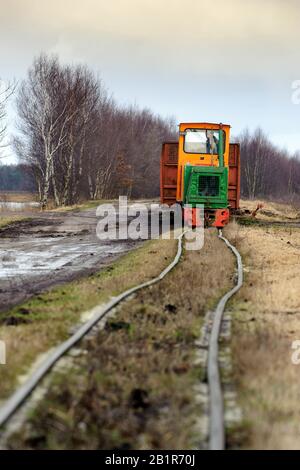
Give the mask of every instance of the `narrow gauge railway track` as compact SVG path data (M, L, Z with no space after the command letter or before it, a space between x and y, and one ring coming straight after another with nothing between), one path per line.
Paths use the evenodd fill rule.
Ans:
M178 264L182 254L183 248L182 243L185 231L178 238L178 245L176 254L172 262L156 277L148 281L127 290L116 297L109 302L87 322L82 326L67 340L58 346L19 389L14 392L8 400L4 403L0 409L0 428L4 426L15 414L21 406L60 359L72 348L91 331L93 327L106 317L110 311L116 307L124 300L143 288L149 287L159 282ZM219 229L219 237L235 255L237 260L237 280L236 285L221 298L214 312L213 321L209 339L207 369L207 376L208 380L210 409L209 416L210 427L209 432L209 449L214 450L223 450L225 446L224 413L222 390L219 369L219 346L218 344L223 315L227 301L239 290L243 282L243 270L241 257L237 250L223 235Z
M237 264L237 278L236 285L221 298L214 312L213 321L210 334L208 352L207 373L209 392L209 400L210 404L209 411L209 421L210 425L209 432L209 450L224 450L225 446L224 406L219 367L219 338L222 322L224 312L227 301L240 289L243 283L243 268L241 256L236 248L222 235L222 231L219 229L219 238L224 241L228 248L232 251L236 258Z
M179 262L182 252L182 241L185 231L178 238L178 245L177 252L172 262L156 277L152 279L125 291L110 301L103 307L88 321L82 326L67 340L58 346L19 389L16 390L0 409L0 428L7 423L10 418L15 414L20 407L35 389L46 375L64 355L89 333L91 329L107 316L109 312L123 301L138 291L161 281Z

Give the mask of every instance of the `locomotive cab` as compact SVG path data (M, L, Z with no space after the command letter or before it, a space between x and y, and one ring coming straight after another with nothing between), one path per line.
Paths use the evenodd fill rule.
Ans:
M183 209L185 218L192 219L192 224L196 224L196 205L200 204L204 205L206 222L219 227L224 226L227 222L229 218L228 199L228 173L229 151L230 129L229 125L205 123L181 123L179 129L179 133L177 191L176 197L177 201L182 203L183 207L189 205L188 209Z

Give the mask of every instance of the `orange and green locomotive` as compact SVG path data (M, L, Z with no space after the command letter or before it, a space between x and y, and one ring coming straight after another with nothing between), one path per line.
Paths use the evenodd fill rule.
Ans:
M184 218L189 220L192 225L197 225L196 211L198 205L204 207L205 224L221 228L229 222L230 212L239 209L240 187L240 153L239 144L230 143L230 126L225 124L201 123L180 123L179 128L179 142L167 142L163 144L161 160L161 203L171 205L176 202L181 204Z

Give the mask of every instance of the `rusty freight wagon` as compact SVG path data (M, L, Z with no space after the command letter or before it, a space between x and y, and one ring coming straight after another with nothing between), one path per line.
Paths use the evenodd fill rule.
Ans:
M202 123L182 123L179 127L179 142L165 142L162 147L160 177L160 184L161 204L171 205L177 202L182 205L183 215L192 225L196 225L197 221L196 213L198 204L204 205L205 224L220 228L228 223L230 214L239 208L240 190L240 148L238 143L229 143L230 135L230 126L224 124Z

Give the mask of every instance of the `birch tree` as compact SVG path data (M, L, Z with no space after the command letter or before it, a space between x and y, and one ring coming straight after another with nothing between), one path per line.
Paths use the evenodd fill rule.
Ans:
M20 120L19 123L19 130L23 138L22 141L24 148L22 155L28 162L36 167L39 174L39 179L41 204L44 209L48 202L51 182L53 184L54 159L60 149L66 143L66 133L67 125L71 117L67 112L67 103L60 100L60 71L57 58L53 57L49 59L47 56L42 55L35 60L33 65L29 71L27 80L23 81L20 88L17 100L17 108ZM56 189L54 184L53 191L55 198L57 198ZM34 146L37 146L37 152Z
M69 199L70 186L74 168L75 158L74 154L79 135L83 136L83 130L86 124L86 90L79 89L82 85L78 76L78 70L74 72L69 67L62 67L56 57L50 57L42 55L35 60L28 74L28 78L21 85L17 101L17 106L19 117L19 129L22 136L21 141L24 148L21 155L26 161L36 167L38 176L38 182L42 207L46 208L50 194L54 198L56 205L66 204ZM78 121L81 111L83 115L83 123ZM17 139L18 149L20 145ZM78 129L81 123L81 130Z
M15 148L21 160L26 163L33 169L43 209L47 206L49 199L54 200L57 206L74 204L81 199L99 199L117 196L123 190L129 195L147 197L156 195L159 188L159 163L162 140L175 138L173 123L153 114L150 110L127 106L123 107L118 106L101 81L88 67L80 65L62 65L56 56L41 55L35 60L18 92L17 107L19 122L19 134L15 139Z

